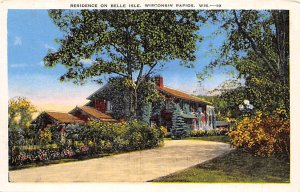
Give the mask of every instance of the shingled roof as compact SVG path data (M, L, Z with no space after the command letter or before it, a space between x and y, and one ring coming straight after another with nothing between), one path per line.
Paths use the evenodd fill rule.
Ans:
M64 123L83 123L85 122L75 116L72 115L68 113L54 112L44 112L56 120L61 122Z
M200 98L193 96L190 95L186 93L170 88L164 86L164 87L155 86L156 89L165 94L170 95L174 97L190 101L206 104L211 104L211 103Z
M77 107L80 109L90 115L94 117L95 118L99 119L100 121L107 122L115 122L118 120L113 119L113 117L107 114L103 113L95 108L87 106L83 106L81 107Z

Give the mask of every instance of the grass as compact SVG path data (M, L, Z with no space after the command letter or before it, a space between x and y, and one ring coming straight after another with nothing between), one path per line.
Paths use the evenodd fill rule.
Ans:
M202 137L191 137L186 139L191 140L198 140L209 141L220 142L229 144L230 142L230 138L227 136L204 136Z
M289 159L282 157L276 157L274 156L266 158L254 156L241 150L236 149L225 155L216 158L206 162L184 170L153 180L152 182L194 182L217 183L237 183L241 182L246 183L289 183L289 172L290 168Z

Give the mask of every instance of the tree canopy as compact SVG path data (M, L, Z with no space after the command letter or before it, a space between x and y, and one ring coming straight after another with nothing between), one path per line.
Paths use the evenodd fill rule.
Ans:
M25 128L29 127L30 123L32 119L32 114L37 111L36 110L35 106L29 101L25 98L21 97L16 97L18 98L13 98L9 100L8 111L8 127L11 128L17 127L21 128Z
M237 78L245 80L243 82L232 81L224 84L219 89L222 93L222 98L228 101L226 105L230 109L236 108L241 103L243 99L249 99L257 109L266 112L271 112L278 108L284 108L289 111L289 12L282 10L234 10L230 11L209 11L204 13L208 22L216 23L220 26L219 30L225 32L227 37L220 49L216 59L209 64L204 72L204 76L212 69L218 66L232 66L237 70L238 74ZM227 89L232 86L232 82L235 85L234 88L238 87L238 89Z
M131 110L134 112L137 106L137 94L139 87L143 80L153 73L158 67L162 67L166 61L179 59L183 65L191 67L195 58L196 42L202 39L196 33L199 27L197 22L201 19L197 11L185 10L187 11L171 10L82 10L78 11L70 10L50 10L49 15L62 32L64 36L60 39L55 39L59 46L58 50L50 50L44 59L45 66L54 68L57 64L61 64L67 68L67 72L60 77L60 81L72 81L77 84L81 84L90 79L101 82L103 75L109 74L124 77L132 88ZM87 59L89 63L85 62Z

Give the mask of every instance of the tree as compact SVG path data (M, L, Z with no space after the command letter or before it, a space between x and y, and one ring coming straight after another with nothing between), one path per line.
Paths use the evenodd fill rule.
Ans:
M78 11L65 10L50 10L49 15L64 34L63 38L56 40L59 45L59 49L55 51L50 50L44 59L45 66L54 68L57 64L61 64L69 70L59 78L62 81L72 81L77 84L84 84L88 78L98 82L102 82L103 75L111 75L123 77L126 84L130 89L130 113L135 117L138 106L138 92L143 81L159 67L163 67L165 61L177 59L181 60L183 65L192 67L192 63L195 59L196 42L200 39L196 32L199 28L197 22L201 19L197 11L157 10L85 10ZM87 60L91 62L86 63Z
M37 111L35 107L30 101L23 97L17 97L9 100L8 111L8 127L11 128L16 126L20 128L25 128L29 127L30 123L32 119L32 113L36 112Z
M187 131L188 129L187 125L184 120L184 116L183 118L181 110L177 107L175 111L172 114L172 127L170 131L171 133L171 137L174 139L181 139L187 136L188 135Z
M223 99L229 100L233 103L238 103L245 99L250 100L258 110L268 113L270 113L277 108L284 108L289 111L289 11L273 10L268 11L246 10L237 11L233 10L231 11L224 11L220 12L210 11L204 13L208 21L216 23L220 26L220 30L226 33L227 37L219 51L220 55L215 55L217 58L210 63L203 74L207 74L209 70L219 66L232 66L237 70L238 74L237 78L246 80L243 83L235 83L235 86L230 85L231 89L223 85L218 91L221 91ZM231 88L240 87L235 90Z

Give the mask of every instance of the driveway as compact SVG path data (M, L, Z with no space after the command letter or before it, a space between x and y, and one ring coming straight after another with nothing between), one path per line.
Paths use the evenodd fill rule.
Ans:
M192 166L203 162L223 154L231 150L229 145L223 143L204 141L182 140L173 140L169 141L165 141L164 147L141 151L127 153L89 160L52 165L34 168L12 171L9 172L10 181L15 182L143 182L151 180Z

